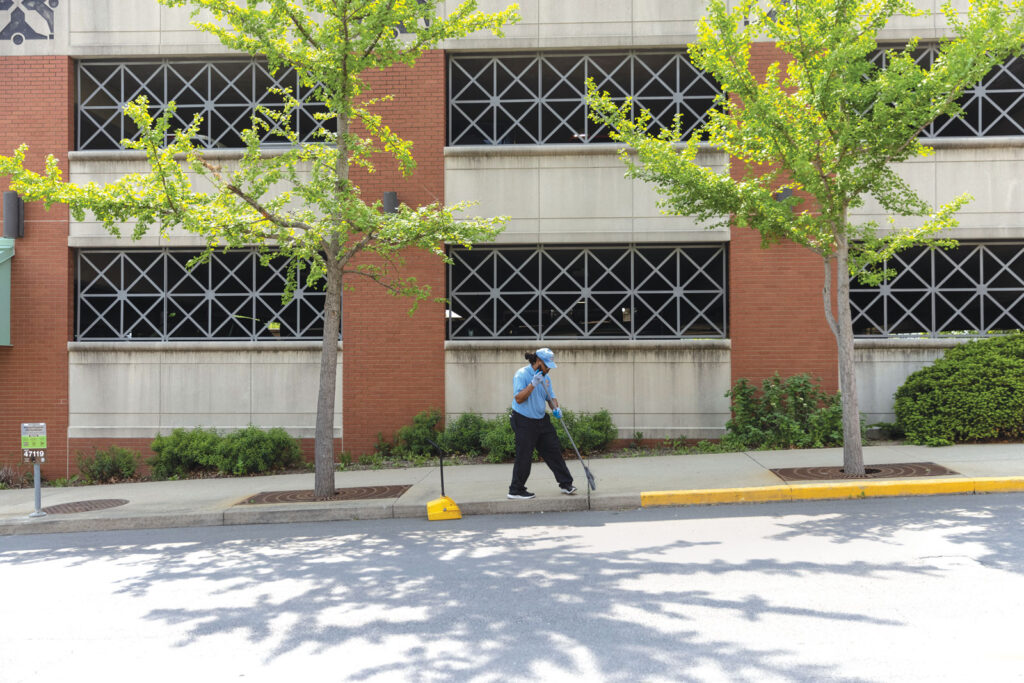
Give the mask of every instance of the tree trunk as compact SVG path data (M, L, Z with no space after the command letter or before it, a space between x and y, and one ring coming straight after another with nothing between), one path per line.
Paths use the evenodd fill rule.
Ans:
M317 499L327 499L335 493L334 422L338 348L341 316L341 301L343 265L327 254L327 280L323 337L322 345L315 436L315 473L314 493Z
M846 474L855 475L864 475L864 469L859 408L856 383L852 321L850 305L849 247L848 238L841 234L837 239L836 261L837 297L836 305L838 318L833 329L837 339L843 428L843 469ZM829 307L831 302L827 301L825 306Z

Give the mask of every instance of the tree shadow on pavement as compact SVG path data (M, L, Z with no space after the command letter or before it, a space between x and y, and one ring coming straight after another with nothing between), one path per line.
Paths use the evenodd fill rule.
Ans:
M496 680L571 677L598 680L705 680L709 672L727 680L842 680L831 667L807 663L799 649L760 649L735 638L712 637L701 629L705 619L725 618L753 622L784 617L813 621L814 628L826 632L835 621L899 627L903 622L866 613L814 609L813 602L790 605L768 592L732 597L694 588L695 578L741 571L757 577L885 579L897 575L933 573L936 568L870 561L784 561L748 558L742 561L707 560L721 545L714 541L677 541L667 546L644 538L642 526L631 536L615 526L638 517L590 512L586 517L555 514L472 518L457 526L411 520L305 525L299 538L291 525L228 527L203 530L203 541L190 529L67 535L76 545L57 548L39 537L14 539L0 555L0 563L21 564L57 560L68 566L114 561L135 567L135 577L115 583L111 592L142 599L153 593L181 595L174 607L155 606L145 618L176 628L184 637L170 645L183 648L207 638L242 635L264 653L264 665L288 654L342 652L330 676L353 680L380 678L408 680ZM673 522L695 512L643 511L642 522ZM609 548L598 553L584 541L598 534ZM734 513L704 509L704 515L753 514L749 507ZM805 522L808 533L828 533L828 527Z
M819 515L781 524L787 530L773 537L778 540L800 537L818 536L840 544L868 539L877 542L896 542L894 537L901 532L927 530L941 534L948 543L974 546L978 551L974 559L985 566L1024 575L1024 497L1019 494L981 494L969 495L875 499L848 501L834 501L835 515Z

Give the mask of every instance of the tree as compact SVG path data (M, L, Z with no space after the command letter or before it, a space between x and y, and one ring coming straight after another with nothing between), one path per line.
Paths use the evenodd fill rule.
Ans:
M972 0L966 17L959 16L948 3L943 9L953 37L941 41L937 58L930 67L915 63L916 39L899 48L885 50L885 67L877 65L878 33L894 15L924 16L909 0L766 0L742 0L730 11L725 0L710 0L707 16L699 23L699 40L688 49L693 63L716 79L723 92L708 119L682 147L681 123L655 134L648 132L652 119L646 111L634 116L631 102L617 103L591 83L588 99L593 119L612 128L612 138L636 150L636 162L626 148L620 152L629 176L651 182L661 196L658 204L667 213L694 216L712 228L733 222L760 231L763 247L788 239L813 251L824 260L824 313L836 339L843 409L844 471L864 474L854 367L849 276L877 285L888 274L884 262L896 252L914 245L951 246L952 241L931 239L938 231L957 224L953 214L971 198L965 194L934 210L893 170L892 164L932 153L917 137L937 116L961 114L957 99L996 65L1024 50L1024 3L1005 4L996 0ZM696 164L697 147L703 139L745 166L740 180ZM874 223L850 223L849 210L860 206L871 196L892 216L916 219L916 227L898 227L893 217L884 229ZM751 43L767 37L791 60L770 65L762 81L750 71ZM831 293L833 267L839 277L834 313Z
M515 4L499 13L477 13L477 0L466 0L446 17L437 16L437 0L160 0L166 7L191 7L193 18L205 10L213 21L192 23L230 48L266 58L272 71L291 66L326 110L317 116L326 123L320 140L302 145L287 122L298 103L292 92L280 91L282 107L260 109L242 135L246 146L237 163L216 165L192 144L199 130L199 117L183 130L171 131L174 103L160 116L154 116L144 97L125 108L141 131L126 147L145 151L151 172L128 175L106 186L63 183L56 160L49 156L42 175L24 169L25 146L10 157L0 157L0 175L11 175L11 188L28 200L67 204L77 221L89 210L115 236L124 222L136 219L135 238L155 226L162 235L177 225L208 240L201 261L217 249L257 245L264 263L275 256L290 259L288 298L296 285L297 263L308 263L307 284L326 281L325 314L318 394L315 440L315 494L322 499L334 493L333 427L341 296L353 277L367 278L417 302L429 296L429 288L399 274L403 249L429 249L445 260L444 242L465 245L490 240L503 228L504 218L455 220L467 205L411 207L402 205L394 214L382 213L380 202L366 203L349 175L353 165L374 172L373 154L384 151L395 159L405 175L415 170L410 142L400 139L372 109L379 100L366 100L364 73L397 64L412 65L426 49L482 29L499 35L503 25L518 18ZM266 154L260 150L261 132L277 131L292 145L281 154ZM191 186L190 173L203 177L213 190L201 193Z

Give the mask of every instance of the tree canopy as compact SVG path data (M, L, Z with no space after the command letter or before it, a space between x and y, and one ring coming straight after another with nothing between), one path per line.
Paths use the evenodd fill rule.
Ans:
M905 0L741 0L730 8L725 0L709 0L707 16L698 25L699 40L688 48L692 61L718 81L723 92L705 123L685 142L680 121L671 129L652 132L649 112L634 113L632 101L620 103L590 84L591 117L613 129L612 138L628 146L621 154L630 176L652 183L660 195L660 207L667 213L696 216L710 228L731 223L759 231L765 246L787 239L811 250L823 258L825 315L837 340L844 409L844 466L852 473L863 473L853 360L852 326L849 304L849 274L876 285L887 275L884 263L896 252L914 245L949 246L953 241L931 239L942 229L956 225L955 213L971 198L965 193L933 208L900 176L893 164L933 152L918 136L938 116L963 114L957 100L996 65L1024 50L1024 2L972 0L965 16L948 3L941 9L951 35L939 42L938 55L930 65L917 61L917 38L896 47L882 47L878 35L895 16L922 17L927 13ZM769 65L763 78L757 78L750 59L759 41L771 42L785 57ZM892 216L888 225L850 221L850 210L861 206L870 197ZM702 142L728 154L734 168L719 173L696 162ZM838 269L838 292L833 311L832 268Z
M66 183L55 158L50 155L41 174L25 168L25 147L8 157L0 156L0 175L11 176L11 187L26 200L67 204L76 221L91 213L115 236L124 224L135 220L134 238L154 229L164 236L174 227L204 237L208 246L200 260L215 250L257 245L266 260L280 256L291 260L289 294L294 286L298 263L308 263L307 284L325 280L325 317L316 426L316 493L323 498L334 494L333 416L342 287L351 285L352 276L373 281L416 302L430 296L429 288L401 274L403 251L426 248L446 260L445 242L467 246L494 238L507 219L461 217L468 205L399 206L395 213L383 213L380 201L365 201L349 172L355 166L374 173L379 153L394 160L405 175L415 170L411 141L403 140L374 109L389 93L368 98L366 76L371 72L397 65L413 65L424 52L442 43L485 29L500 35L502 25L518 20L516 5L495 13L477 12L477 0L466 0L445 16L437 0L161 0L162 6L191 8L196 27L217 37L228 48L266 59L271 72L291 67L325 110L315 116L325 124L314 142L301 143L288 121L299 104L294 93L280 89L281 107L260 107L241 136L245 145L237 160L215 161L196 144L200 117L181 130L171 130L175 104L169 102L162 113L144 97L127 106L125 112L138 126L140 134L122 145L145 154L149 172L128 174L108 185ZM273 131L286 144L278 151L261 147L262 133Z

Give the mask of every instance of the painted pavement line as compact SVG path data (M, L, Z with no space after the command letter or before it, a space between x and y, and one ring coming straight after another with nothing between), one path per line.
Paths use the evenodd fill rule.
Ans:
M950 478L923 480L918 479L905 481L893 480L860 482L856 483L844 482L766 486L754 487L641 492L641 507L720 504L835 499L850 499L874 497L1009 492L1024 492L1024 477L1013 477Z

